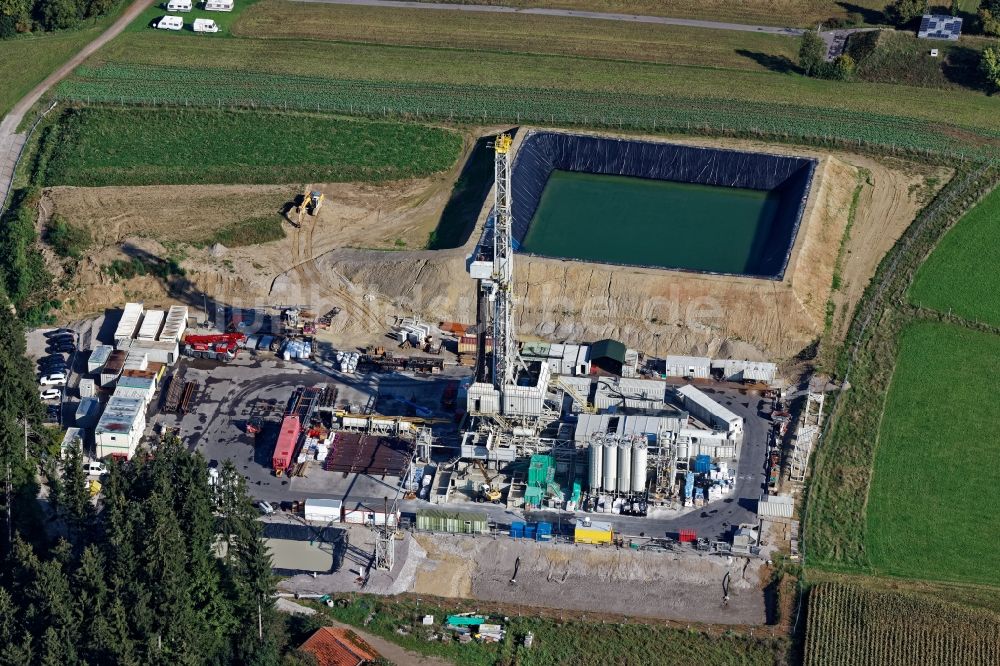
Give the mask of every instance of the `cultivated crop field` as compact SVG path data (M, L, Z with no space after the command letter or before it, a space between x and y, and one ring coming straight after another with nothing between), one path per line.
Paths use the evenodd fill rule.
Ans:
M584 92L535 88L329 79L216 69L170 68L147 65L106 65L96 68L80 68L73 80L61 85L58 93L65 99L87 102L216 106L233 105L278 109L321 110L349 114L428 117L479 123L506 122L558 123L653 131L766 134L780 138L812 140L835 140L851 145L880 145L902 150L984 155L995 152L977 132L981 132L886 115L835 110L828 111L797 105L678 95L668 97L630 92Z
M886 400L876 451L873 477L867 507L866 550L873 569L878 573L922 579L1000 584L1000 567L995 536L1000 493L1000 443L996 436L996 425L1000 420L1000 404L993 394L1000 371L1000 337L934 321L910 324L901 334L898 359Z
M838 583L820 583L809 592L804 662L805 666L841 666L845 664L864 664L872 666L989 666L1000 664L1000 653L997 649L997 637L1000 633L1000 614L941 601L930 597L891 591L877 591L858 586Z
M448 169L456 161L462 146L462 136L448 130L411 123L354 120L304 114L175 109L167 111L105 108L67 109L45 144L52 149L44 179L45 185L110 185L383 181L422 176Z
M1000 189L997 189L966 215L953 229L948 232L918 272L909 293L909 299L914 304L944 312L949 312L966 319L1000 326L1000 232Z

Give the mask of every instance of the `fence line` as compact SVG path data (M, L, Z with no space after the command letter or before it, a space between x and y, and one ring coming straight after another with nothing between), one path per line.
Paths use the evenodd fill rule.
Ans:
M8 200L13 189L13 185L20 162L29 143L37 127L47 114L58 104L59 100L54 100L48 108L38 116L32 126L27 133L12 167L10 180L7 184L6 190L2 199L0 199L0 217L6 212L8 205Z

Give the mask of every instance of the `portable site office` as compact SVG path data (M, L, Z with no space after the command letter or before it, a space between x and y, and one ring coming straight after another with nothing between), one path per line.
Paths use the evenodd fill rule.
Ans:
M208 11L232 11L234 8L234 0L205 0L204 9Z

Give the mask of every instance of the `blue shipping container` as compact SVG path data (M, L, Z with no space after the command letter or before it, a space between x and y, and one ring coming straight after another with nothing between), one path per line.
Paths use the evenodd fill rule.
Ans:
M515 538L523 538L525 525L523 522L513 522L510 527L510 537Z
M711 456L702 454L704 455L698 455L695 459L694 470L696 473L705 474L710 473L711 469Z
M536 531L536 524L532 523L526 523L524 529L524 538L529 539L535 539Z
M550 541L552 537L552 524L548 522L540 522L537 524L536 539L538 541Z

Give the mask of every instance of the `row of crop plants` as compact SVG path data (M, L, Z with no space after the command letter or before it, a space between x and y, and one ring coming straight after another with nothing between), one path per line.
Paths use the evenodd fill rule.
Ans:
M169 68L139 65L110 64L79 69L75 78L60 85L57 95L66 100L95 103L216 106L241 106L326 111L364 115L423 116L470 122L545 122L644 130L718 134L755 135L861 147L872 146L897 152L938 153L973 159L996 159L987 142L980 141L981 131L877 114L829 110L785 104L766 104L730 99L667 97L637 93L589 92L462 85L359 81L208 69Z
M992 666L1000 664L1000 652L997 648L1000 635L1000 616L988 610L970 608L908 593L874 590L855 585L829 582L819 584L810 591L804 655L804 666L840 666L846 664L878 666L933 664L940 666Z

